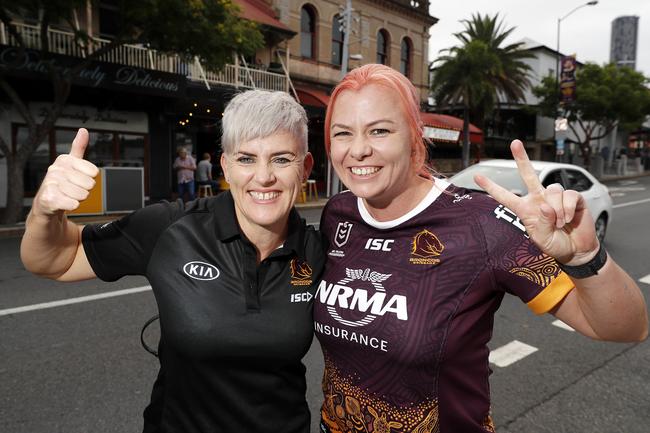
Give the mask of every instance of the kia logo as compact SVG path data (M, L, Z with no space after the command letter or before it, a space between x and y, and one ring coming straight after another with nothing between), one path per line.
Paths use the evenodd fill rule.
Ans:
M219 277L220 273L218 269L214 266L210 264L203 262L197 261L193 261L185 264L183 268L184 273L191 278L198 280L213 280Z

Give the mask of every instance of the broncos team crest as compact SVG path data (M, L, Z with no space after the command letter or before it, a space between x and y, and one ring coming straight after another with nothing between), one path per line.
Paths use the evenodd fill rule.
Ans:
M290 283L294 286L303 286L312 284L312 276L313 272L309 264L305 262L295 258L291 260L290 265L291 279Z
M440 259L438 258L443 252L445 247L435 234L425 229L416 234L412 242L411 257L409 260L412 264L432 264L434 265L440 263Z

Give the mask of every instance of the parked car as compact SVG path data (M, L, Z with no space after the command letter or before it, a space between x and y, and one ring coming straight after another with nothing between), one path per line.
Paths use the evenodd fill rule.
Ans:
M608 225L612 220L612 201L607 187L601 183L585 169L575 165L562 163L539 161L531 161L533 168L537 173L543 186L547 186L554 183L560 183L566 190L571 189L580 192L584 198L587 206L595 222L596 233L600 241L604 240ZM485 192L473 181L474 175L480 174L492 180L503 187L518 195L525 195L528 191L519 174L515 161L494 159L482 161L463 170L450 178L451 182L457 186L472 190Z

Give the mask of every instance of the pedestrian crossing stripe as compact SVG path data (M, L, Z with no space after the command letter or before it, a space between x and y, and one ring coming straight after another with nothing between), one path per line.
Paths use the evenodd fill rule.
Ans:
M556 320L552 322L552 326L553 325L562 329L564 329L570 331L575 331L575 329L560 320Z
M489 362L499 367L506 367L524 358L539 350L534 347L518 341L514 340L509 343L490 352L489 357Z

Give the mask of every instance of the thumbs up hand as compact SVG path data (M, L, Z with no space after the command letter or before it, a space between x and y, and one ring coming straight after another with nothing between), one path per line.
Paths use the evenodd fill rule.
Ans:
M48 169L45 177L34 200L32 212L43 215L53 215L62 211L68 211L76 209L81 201L85 200L96 183L94 179L99 172L98 168L90 162L83 159L84 154L89 142L89 135L87 129L81 128L72 143L70 153L59 155L55 161Z

